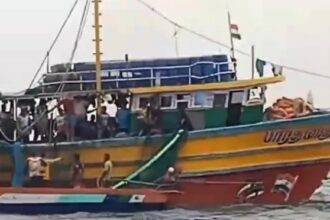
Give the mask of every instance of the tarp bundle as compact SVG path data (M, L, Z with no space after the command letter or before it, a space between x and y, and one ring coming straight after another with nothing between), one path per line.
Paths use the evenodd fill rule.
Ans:
M304 99L300 98L290 99L291 98L281 97L283 98L277 100L272 106L266 110L267 118L270 120L285 119L301 117L309 115L313 113L314 109L312 103L307 103Z

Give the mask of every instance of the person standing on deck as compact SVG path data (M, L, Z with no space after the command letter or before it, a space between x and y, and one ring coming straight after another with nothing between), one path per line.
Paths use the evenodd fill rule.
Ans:
M34 126L35 128L34 140L36 143L40 134L41 137L41 141L44 142L48 140L49 136L49 126L48 128L49 122L47 114L47 101L44 99L40 99L40 102L36 109L34 120L38 120L36 125Z
M130 111L126 108L127 102L122 102L116 114L116 116L118 127L120 133L125 133L123 134L128 135L130 126Z
M84 164L80 161L80 154L75 154L74 157L75 162L74 162L73 166L72 181L72 185L74 188L78 188L82 187L83 183L84 168Z
M13 115L6 111L7 102L3 102L1 106L0 119L0 128L4 134L1 134L1 139L4 139L8 137L9 139L13 139L14 137L14 132L16 128L16 123L13 119ZM4 135L7 137L2 137L2 135Z
M78 127L80 123L85 122L86 122L87 118L87 110L90 103L86 100L86 98L79 96L78 96L74 98L74 113L77 119L77 125Z
M42 175L43 179L43 181L48 180L49 180L49 174L48 169L50 164L57 162L63 159L59 157L58 157L54 159L50 159L45 157L46 156L43 152L40 156L42 162L41 163L41 167L40 174Z
M109 116L109 121L108 125L110 129L110 134L113 135L116 133L117 129L116 115L118 110L118 108L116 104L115 105L116 97L113 95L109 95L109 94L105 96L104 103L101 105L106 107L106 111Z
M28 169L29 181L27 185L27 186L32 187L38 187L42 185L43 183L43 177L41 174L41 169L42 163L46 163L43 161L42 161L41 157L37 157L34 153L29 157L27 159Z
M66 128L67 125L65 121L65 117L63 109L59 108L58 107L58 112L59 114L55 119L56 136L55 137L56 141L65 141L67 139L66 134L67 129Z
M107 113L106 105L101 107L101 112L98 119L98 133L97 135L99 139L102 138L106 138L110 137L111 133L111 131L109 125L109 120L110 116Z
M103 168L102 172L100 176L97 180L97 186L98 188L102 187L106 187L110 185L110 181L112 176L112 172L113 166L111 159L110 154L106 153L107 154L104 154Z
M25 106L21 108L21 112L19 116L17 117L18 127L19 135L24 143L28 143L29 142L29 138L30 130L24 130L27 129L29 127L30 123L30 118L28 112L28 110L26 106Z
M74 100L74 99L73 95L67 94L59 103L59 105L63 105L63 109L65 113L66 129L66 133L67 141L74 141L75 137L75 128L77 123L77 119L75 115Z

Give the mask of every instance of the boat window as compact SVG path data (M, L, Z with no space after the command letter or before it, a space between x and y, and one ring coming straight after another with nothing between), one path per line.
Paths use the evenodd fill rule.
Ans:
M171 95L163 95L165 96L161 96L160 99L160 105L162 109L169 109L174 108L173 104L174 104L173 100L173 96Z
M180 100L190 101L191 97L191 95L189 94L178 94L177 97L178 102Z
M142 109L148 106L149 103L150 105L150 97L140 97L139 100L139 106L138 104L139 109Z
M176 104L177 102L177 107L180 108L187 108L191 106L191 95L189 94L178 94L177 97Z
M213 106L216 108L226 108L227 106L227 100L228 94L224 93L220 93L222 94L214 94L214 101Z
M259 89L260 88L252 88L254 89L250 89L248 95L248 100L253 99L258 99L256 98L260 99L261 98L260 94L261 96L261 93Z
M235 91L237 92L232 92L231 103L232 104L239 104L243 102L244 98L244 91Z
M187 109L189 106L189 102L181 102L183 101L177 103L177 108L180 109Z
M248 90L247 97L245 105L260 105L264 104L264 92L262 88L255 88Z
M214 96L212 93L206 92L196 92L193 97L193 103L192 107L211 107L213 106Z

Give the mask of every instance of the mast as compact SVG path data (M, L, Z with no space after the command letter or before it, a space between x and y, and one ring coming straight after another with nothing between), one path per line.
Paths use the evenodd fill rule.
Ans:
M234 45L232 33L231 26L231 17L229 11L227 12L228 16L228 24L229 32L231 47L231 55L232 59L236 62ZM236 64L235 62L234 65L234 71L236 75L237 70L236 65Z
M228 24L229 32L231 47L231 52L232 58L235 58L235 54L234 45L231 29L231 17L229 11L227 12L228 14Z
M100 24L100 18L101 14L99 9L100 3L103 1L99 0L94 0L94 16L95 22L94 26L95 32L95 40L94 38L95 46L95 54L96 74L96 81L97 101L97 112L100 113L101 102L101 98L100 96L102 92L101 73L101 54L102 56L101 50L101 46L100 44L102 40L101 41L100 32L100 28L102 27Z

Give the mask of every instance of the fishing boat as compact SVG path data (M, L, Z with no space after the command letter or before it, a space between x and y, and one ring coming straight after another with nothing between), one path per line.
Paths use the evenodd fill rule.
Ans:
M52 66L50 72L43 74L37 86L29 89L19 95L2 95L1 101L12 103L14 109L23 105L27 105L36 99L46 99L50 101L58 101L68 94L81 97L93 96L99 109L101 105L101 98L110 95L114 97L124 97L129 103L129 128L126 134L119 133L111 137L93 139L81 137L75 140L59 141L50 136L46 142L32 143L21 143L18 135L11 136L1 129L4 139L0 147L0 212L17 212L22 207L29 213L92 211L132 211L165 208L196 208L245 203L272 204L296 204L307 202L326 176L330 167L330 113L316 108L302 99L280 98L277 103L280 110L265 108L267 86L285 81L283 74L276 73L272 76L262 76L244 80L238 79L235 60L232 55L220 54L208 56L143 60L130 60L127 55L124 61L101 61L99 26L99 2L95 1L96 62L60 64ZM26 177L26 160L30 155L41 152L50 157L62 157L62 162L47 165L46 188L24 188ZM110 154L114 165L112 176L113 183L110 189L96 189L96 181L102 169L102 156L106 153ZM77 152L85 165L84 180L86 188L70 189L73 158ZM156 109L158 113L158 119L153 128L158 132L145 132L145 126L141 120L141 113L147 106ZM168 173L170 167L177 175L169 182L164 178ZM17 120L17 111L13 110L13 122ZM293 112L296 104L301 111L299 113ZM89 132L88 126L83 126L83 130ZM121 202L121 196L129 199ZM229 21L230 27L235 28ZM308 113L303 112L308 108Z

